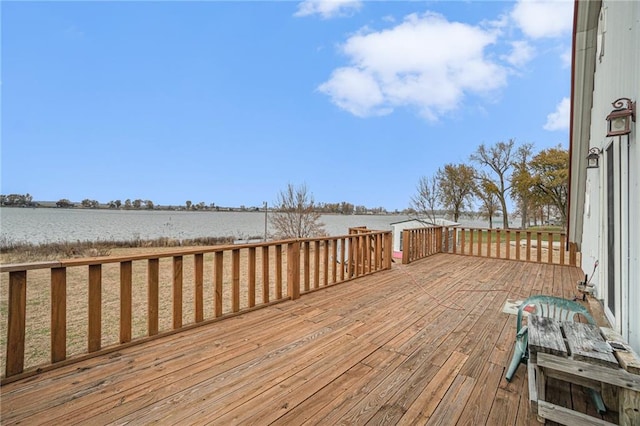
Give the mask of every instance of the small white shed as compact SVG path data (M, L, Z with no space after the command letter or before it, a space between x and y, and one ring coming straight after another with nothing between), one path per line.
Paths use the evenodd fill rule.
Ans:
M393 241L393 258L402 258L402 249L403 243L402 238L403 230L429 227L434 226L444 226L451 227L460 225L460 223L455 222L440 218L436 218L435 221L428 219L410 219L390 224L392 229Z

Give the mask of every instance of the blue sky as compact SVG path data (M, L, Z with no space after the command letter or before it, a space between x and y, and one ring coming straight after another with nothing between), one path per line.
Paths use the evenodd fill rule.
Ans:
M1 193L31 193L36 200L82 200L149 199L158 204L183 204L186 200L229 206L271 204L288 183L306 184L317 202L342 202L400 210L406 208L421 176L430 176L445 164L466 162L477 146L515 138L518 143L533 142L537 150L559 145L568 146L572 1L407 1L316 1L192 2L2 2L2 98Z

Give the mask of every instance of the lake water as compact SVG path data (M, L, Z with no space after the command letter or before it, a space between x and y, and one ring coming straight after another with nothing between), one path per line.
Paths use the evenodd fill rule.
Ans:
M66 241L153 239L163 237L179 239L188 239L202 237L233 237L237 239L244 239L254 236L264 236L265 212L207 212L124 210L94 210L43 208L32 209L26 208L0 208L1 233L5 241L39 243ZM378 230L391 230L390 224L408 219L405 215L323 215L321 219L329 235L347 235L349 227L362 226ZM485 221L461 221L467 226L487 226Z

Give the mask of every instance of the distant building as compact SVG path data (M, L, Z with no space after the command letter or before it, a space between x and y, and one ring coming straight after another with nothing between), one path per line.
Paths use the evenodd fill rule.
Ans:
M451 227L460 225L460 223L455 222L444 219L438 218L433 221L429 219L411 219L393 223L390 224L392 229L393 241L393 258L402 258L403 236L403 230L410 229L414 229L439 226L444 226Z

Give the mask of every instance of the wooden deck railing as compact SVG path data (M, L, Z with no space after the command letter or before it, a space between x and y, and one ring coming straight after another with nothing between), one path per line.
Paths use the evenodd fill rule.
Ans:
M265 243L176 250L126 256L77 259L12 265L0 265L0 311L8 314L2 318L3 335L0 342L6 348L3 383L92 356L112 352L128 346L290 299L297 299L302 294L391 268L392 244L390 232L359 229L345 236L277 241Z
M409 229L403 230L402 253L402 263L407 264L413 261L427 257L437 253L443 252L443 227L424 227L426 228Z
M578 254L574 244L569 244L569 251L566 250L566 234L561 232L469 228L461 227L427 227L429 228L408 229L403 231L403 263L408 263L440 252L483 257L496 258L564 265L578 266Z

